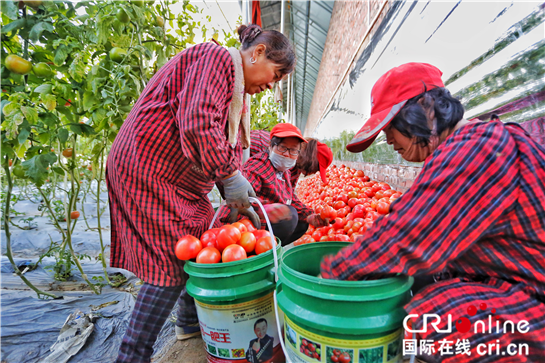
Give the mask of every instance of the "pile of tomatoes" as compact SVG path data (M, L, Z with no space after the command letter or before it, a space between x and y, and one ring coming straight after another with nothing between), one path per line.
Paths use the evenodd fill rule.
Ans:
M296 245L321 241L353 241L367 230L378 217L389 213L391 203L403 194L392 189L387 183L373 181L360 170L353 169L342 165L338 167L334 165L327 170L328 185L324 185L318 174L300 181L297 187L297 195L301 201L330 222L329 226L317 228L310 226L305 235L295 242Z
M267 230L257 230L248 219L244 219L232 224L228 224L218 228L213 228L203 233L200 237L200 239L190 235L183 236L178 241L175 248L176 256L181 260L196 260L197 263L211 263L228 262L242 260L266 252L273 247L270 234Z
M349 353L347 352L342 352L338 349L333 349L329 358L329 362L330 361L334 363L351 363L352 359Z
M302 339L300 347L300 352L310 357L319 360L317 361L321 361L321 353L320 344L313 343L304 339Z

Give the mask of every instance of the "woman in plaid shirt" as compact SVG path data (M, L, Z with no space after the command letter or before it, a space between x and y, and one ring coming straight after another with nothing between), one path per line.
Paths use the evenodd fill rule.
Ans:
M183 262L177 259L174 252L177 239L188 234L199 236L208 228L213 216L213 208L207 196L216 182L223 181L225 199L230 206L258 219L254 212L249 209L248 196L255 195L249 183L239 171L242 157L241 140L244 136L243 109L244 94L255 94L271 87L294 69L295 54L292 46L286 37L275 31L262 31L258 25L240 26L241 50L227 49L212 43L199 44L181 52L161 68L149 82L122 127L112 146L107 165L107 177L111 216L111 265L132 271L143 281L128 328L122 342L117 362L150 362L156 337L185 285L186 277L183 271ZM193 299L183 292L179 304L177 335L182 338L201 333L197 320ZM234 106L240 107L240 111L232 117Z
M269 149L253 156L244 164L243 174L249 181L256 193L257 197L264 201L267 214L271 221L274 235L280 239L283 245L293 242L304 234L308 228L309 223L315 226L321 226L327 223L299 200L291 183L290 172L295 165L300 154L302 144L307 142L297 127L287 123L280 123L273 127L270 133ZM262 225L266 226L263 220Z
M294 167L290 169L290 181L293 188L295 188L301 174L306 176L314 174L319 171L323 183L327 185L327 179L326 175L327 169L333 160L333 155L331 149L325 144L313 138L304 138L307 142L302 144L302 148ZM251 138L250 157L254 156L269 149L270 141L270 132L265 130L253 130L250 132Z
M464 108L443 86L440 70L428 64L409 63L391 70L379 79L373 88L371 117L346 148L352 152L361 152L370 146L380 131L384 130L389 144L408 161L424 161L422 171L410 189L392 205L390 214L377 220L372 227L352 245L323 260L321 265L322 277L331 279L360 280L368 276L398 273L419 277L436 275L435 281L418 292L405 308L411 316L413 329L422 330L416 342L422 359L429 362L543 362L545 350L545 152L518 124L470 122L463 118ZM432 325L436 319L428 319L427 326L423 326L423 314L436 314L441 317L440 330L446 329L449 315L454 323L451 333L438 333ZM507 320L522 328L502 330ZM471 325L469 332L459 324L464 321ZM478 319L487 325L483 333L482 322L476 331Z

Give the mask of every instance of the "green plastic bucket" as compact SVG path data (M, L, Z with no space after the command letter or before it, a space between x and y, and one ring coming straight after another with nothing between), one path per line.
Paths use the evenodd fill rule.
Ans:
M276 284L275 280L273 250L244 260L226 263L208 264L186 263L184 268L189 276L186 286L188 292L195 300L202 336L207 354L208 363L246 362L248 354L259 355L256 361L271 362L285 362L276 325L276 317L273 299L273 295ZM278 260L282 254L282 248L278 240L276 251ZM251 353L259 335L258 350Z
M411 299L410 289L414 278L401 275L389 278L365 281L342 281L317 278L320 272L320 262L324 256L337 253L341 248L351 244L344 242L321 242L299 246L284 252L279 270L279 277L276 294L278 306L284 313L284 339L287 362L317 362L334 363L339 362L362 363L384 363L401 362L402 323L406 313L403 306Z

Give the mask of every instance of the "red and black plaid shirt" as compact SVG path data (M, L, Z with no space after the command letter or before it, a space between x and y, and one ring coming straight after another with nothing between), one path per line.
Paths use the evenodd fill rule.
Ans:
M270 132L265 130L251 130L250 135L251 140L250 153L250 158L262 152L268 151L270 144Z
M530 347L529 361L538 362L545 356L545 305L538 300L545 301L545 151L517 125L508 125L498 122L470 123L448 137L426 161L419 176L411 188L391 206L391 215L379 219L357 242L321 262L322 276L328 278L356 280L373 273L400 273L408 275L432 274L446 270L460 277L433 284L415 296L406 308L411 313L424 314L439 313L445 323L447 314L452 314L453 319L467 315L467 306L484 302L504 318L514 321L527 320L530 324L530 333L480 336L455 332L447 336L451 340L473 337L476 343L500 340L502 345L515 341L527 342ZM442 357L443 361L499 362L498 357L485 360L476 351L476 344L472 344L470 357L457 355L449 357ZM423 338L442 338L441 334L432 334L433 328L428 325L428 332ZM471 321L484 317L479 312ZM510 358L509 362L528 361ZM416 327L422 328L421 318Z
M270 132L265 130L251 130L250 134L251 138L250 157L252 157L260 153L269 151L270 141ZM293 188L295 188L297 184L301 171L297 167L293 167L290 171L290 181Z
M307 216L313 213L311 209L305 206L298 198L290 182L290 171L282 172L282 179L278 178L275 170L269 158L269 154L265 152L256 155L249 159L243 166L243 174L252 185L256 193L257 197L270 203L275 203L290 204L297 210L300 220L305 220Z
M213 188L214 181L225 177L240 168L242 153L240 146L233 148L228 144L226 131L228 112L234 88L234 67L229 51L212 43L203 43L190 48L177 55L159 70L149 82L122 127L112 146L107 163L107 177L111 216L111 265L129 270L152 285L171 286L184 284L183 263L174 255L174 247L180 237L187 234L199 236L207 229L213 215L213 209L207 195Z

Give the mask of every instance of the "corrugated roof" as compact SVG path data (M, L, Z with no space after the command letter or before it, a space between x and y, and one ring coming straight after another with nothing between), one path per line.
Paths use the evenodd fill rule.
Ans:
M295 124L304 132L317 79L334 3L334 1L285 1L284 33L288 36L295 46L298 62L293 74L294 80L295 114ZM281 10L281 1L260 1L263 29L269 29L280 30ZM283 92L285 99L287 95L287 82L283 83Z

